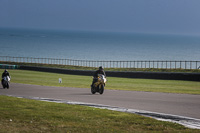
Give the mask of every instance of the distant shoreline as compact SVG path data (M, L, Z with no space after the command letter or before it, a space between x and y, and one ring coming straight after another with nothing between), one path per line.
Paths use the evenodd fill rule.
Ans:
M61 31L55 30L17 29L8 29L4 28L4 30L0 29L0 36L1 44L0 42L1 51L7 51L9 48L9 52L4 53L0 53L0 55L5 56L25 57L48 58L70 59L91 60L107 60L111 61L118 60L124 61L135 60L200 60L199 50L200 51L199 43L200 45L200 37L194 36L179 35L159 34L137 33L127 33L123 32L119 33L114 32L84 31Z

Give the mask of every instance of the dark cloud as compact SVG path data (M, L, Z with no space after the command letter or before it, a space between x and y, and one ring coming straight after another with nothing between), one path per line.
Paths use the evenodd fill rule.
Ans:
M0 27L10 27L33 28L55 29L78 30L99 30L106 31L139 32L150 32L173 33L200 34L200 25L199 27L200 19L199 15L200 9L200 0L56 0L22 0L18 1L6 0L1 0L0 3Z

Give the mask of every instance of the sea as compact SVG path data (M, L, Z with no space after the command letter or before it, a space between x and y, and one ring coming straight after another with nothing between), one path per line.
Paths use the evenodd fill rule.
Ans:
M45 58L69 59L82 60L109 61L156 61L200 61L200 36L188 35L166 34L135 33L129 33L105 32L83 31L45 30L26 29L22 29L0 28L0 56L24 57Z

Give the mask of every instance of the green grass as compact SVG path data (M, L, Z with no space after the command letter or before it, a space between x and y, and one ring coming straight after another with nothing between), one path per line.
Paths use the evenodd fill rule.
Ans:
M32 133L42 132L49 133L47 132L71 133L91 133L97 132L104 133L108 133L115 132L113 133L144 132L199 132L200 130L192 129L187 128L181 125L169 122L158 121L154 119L132 114L106 110L104 109L98 109L89 107L74 105L70 105L59 103L55 103L39 101L34 100L11 97L5 96L0 96L0 132L13 133L23 132Z
M69 105L58 103L52 103L32 100L26 99L22 99L4 96L0 96L0 132L69 132L104 132L102 133L111 132L172 132L199 132L199 130L189 129L182 126L178 124L167 122L158 121L153 119L133 114L119 112L93 108L80 106L76 105ZM156 92L179 93L196 94L200 94L200 82L184 81L163 80L141 79L120 78L108 77L108 81L106 85L106 89L128 90L133 91L149 91ZM18 70L9 70L11 77L11 82L17 83L30 84L49 86L75 87L84 88L89 88L92 81L92 76L84 76L61 74L49 73L32 71ZM62 84L58 84L58 78L62 78L63 82ZM4 69L0 69L1 74Z
M105 89L125 90L134 91L144 91L157 92L174 93L195 94L200 94L200 82L190 81L170 80L164 80L144 79L123 78L107 77L107 83ZM30 84L40 85L47 86L53 86L68 87L89 88L92 82L92 76L82 76L74 75L60 74L41 72L32 71L18 70L9 70L11 77L11 82L17 83ZM59 78L62 78L62 82L61 84L57 83ZM4 69L0 69L0 73L2 73Z

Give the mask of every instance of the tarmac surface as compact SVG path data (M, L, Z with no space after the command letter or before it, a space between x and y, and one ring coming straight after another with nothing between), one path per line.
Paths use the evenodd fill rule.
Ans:
M106 105L110 106L115 107L130 109L143 110L152 112L156 112L181 116L194 118L196 119L200 119L200 95L180 94L165 93L145 92L130 91L110 90L105 90L103 94L101 95L97 93L95 94L91 94L90 88L81 88L59 87L53 87L34 85L11 83L10 85L10 89L4 89L0 86L0 95L9 95L17 97L35 97L53 99L60 99L68 101L88 103Z

